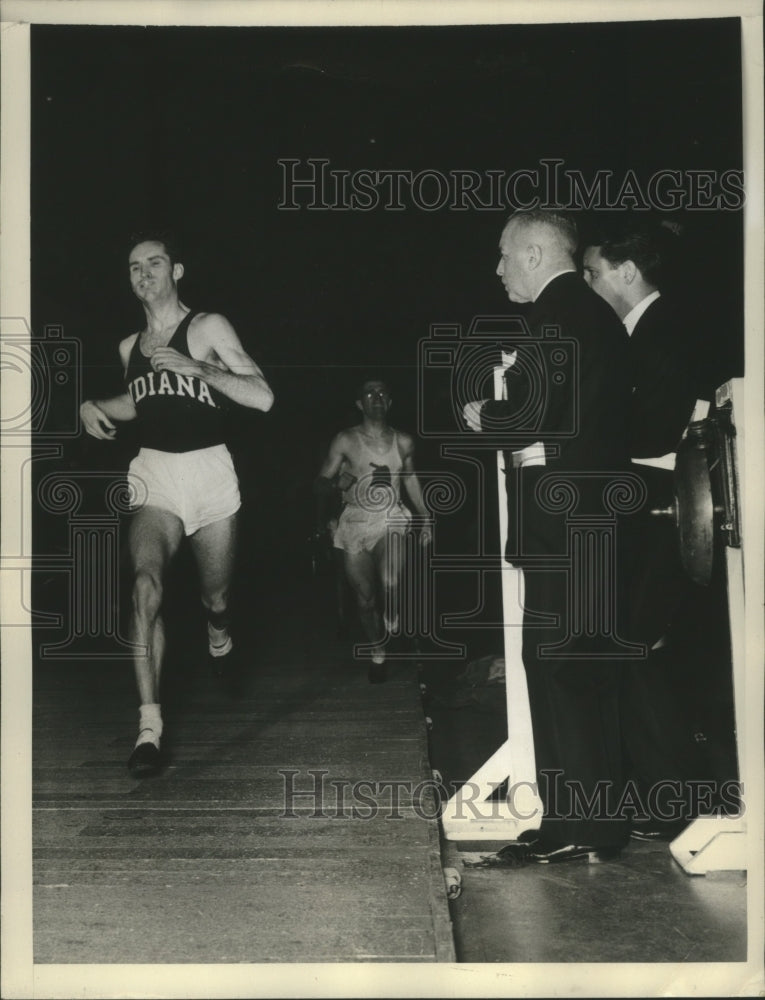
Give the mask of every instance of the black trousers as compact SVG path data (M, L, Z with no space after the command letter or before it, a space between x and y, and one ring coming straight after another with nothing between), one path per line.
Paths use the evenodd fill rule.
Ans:
M574 584L573 605L570 570L553 568L553 562L540 554L524 565L525 589L523 639L523 656L529 694L539 791L545 808L540 834L561 844L577 843L598 846L621 846L628 837L628 823L618 812L624 790L622 743L619 703L623 664L616 635L588 635L579 629L582 599L598 601L600 584L605 587L607 581L592 577L586 594L577 593Z

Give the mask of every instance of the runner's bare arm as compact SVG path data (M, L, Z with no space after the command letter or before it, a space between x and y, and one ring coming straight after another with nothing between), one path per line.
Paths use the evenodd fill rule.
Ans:
M85 400L80 407L80 415L83 426L87 433L100 440L114 440L116 436L116 428L113 421L126 422L136 418L136 411L131 396L127 392L117 396L102 400ZM137 337L137 333L120 342L119 350L123 368L126 369L131 349Z
M399 433L399 443L403 466L401 474L409 498L416 511L420 516L429 520L431 516L424 503L421 485L414 464L414 445L410 436ZM431 535L430 526L424 525L421 531L421 540L425 545L430 541Z
M210 313L194 321L189 337L193 336L212 357L213 361L201 361L191 358L169 347L156 348L151 357L152 368L157 371L167 370L184 375L194 375L202 379L211 387L240 405L268 412L274 402L274 396L259 366L245 351L232 325L223 315Z
M337 485L336 480L347 458L346 451L347 446L345 433L341 432L331 442L328 454L314 483L313 489L316 502L316 517L317 531L322 532L326 531L329 521L328 512L337 495Z
M346 432L341 432L335 436L331 443L328 453L320 470L319 475L319 479L324 479L328 481L333 481L340 471L344 461L348 458L348 440Z

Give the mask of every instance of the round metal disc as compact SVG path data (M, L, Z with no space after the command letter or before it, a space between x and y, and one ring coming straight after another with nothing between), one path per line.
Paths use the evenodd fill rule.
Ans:
M706 586L711 581L714 547L714 508L707 452L698 439L694 440L689 437L684 440L678 449L675 470L675 484L680 551L683 567L693 581Z

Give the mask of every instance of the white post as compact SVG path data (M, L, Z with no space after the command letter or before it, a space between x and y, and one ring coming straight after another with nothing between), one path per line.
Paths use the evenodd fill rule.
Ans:
M445 836L451 840L514 841L525 830L539 828L542 816L542 804L537 791L533 736L525 672L522 659L522 634L524 589L523 571L502 560L503 626L508 739L471 778L448 801L441 816ZM503 454L497 451L497 474L500 538L500 552L504 554L508 533L507 498ZM494 369L495 398L503 398L505 385L504 372L514 362L514 356L503 355L503 365ZM500 800L490 800L491 793L504 782L508 782L507 794Z

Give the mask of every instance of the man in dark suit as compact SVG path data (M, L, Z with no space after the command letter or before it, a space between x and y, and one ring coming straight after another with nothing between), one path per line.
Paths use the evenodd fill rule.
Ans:
M672 650L673 628L699 597L698 590L682 569L676 529L668 519L652 517L649 511L673 503L675 451L693 414L698 389L693 374L693 353L687 338L688 317L662 291L667 256L675 237L659 227L626 221L584 249L583 267L585 282L613 308L629 335L631 396L629 446L634 469L647 485L644 509L632 520L627 534L629 573L629 637L647 645L647 658L626 667L623 706L623 728L630 769L644 791L663 783L696 776L694 733L700 727L692 722L691 678L682 679L677 647ZM647 825L635 824L634 836L672 835L687 817L680 809L656 802L652 819Z
M506 373L506 399L473 401L464 407L464 417L472 430L496 434L505 452L511 527L505 557L525 570L523 657L527 677L539 790L545 808L540 829L519 852L527 861L546 863L616 853L628 837L627 823L616 814L623 787L618 707L619 676L625 647L614 624L617 601L615 566L600 548L592 558L578 558L574 550L591 528L589 539L596 548L608 534L612 554L615 517L605 497L627 467L627 425L630 394L627 333L610 308L581 281L574 263L578 235L572 221L556 211L539 210L514 213L501 234L498 273L512 303L532 303L526 317L530 336L517 342L514 362Z
M697 390L691 371L691 352L685 335L686 324L677 306L659 292L666 253L660 233L644 225L619 229L583 251L583 270L586 283L613 308L629 335L630 380L632 389L629 423L629 454L648 489L644 515L633 520L641 538L633 561L630 604L630 630L633 638L659 648L663 642L680 601L687 597L686 578L681 568L676 536L670 523L650 518L649 510L671 504L674 495L673 474L676 448L692 416Z
M665 254L661 233L641 227L624 229L594 245L588 246L583 254L583 270L586 283L611 306L622 321L630 338L629 354L632 395L630 410L630 457L656 459L674 451L690 419L696 398L696 388L692 375L692 356L685 332L687 325L675 304L660 292Z

